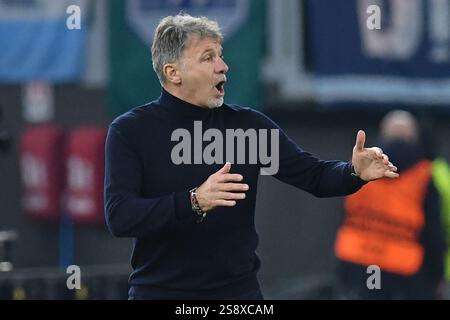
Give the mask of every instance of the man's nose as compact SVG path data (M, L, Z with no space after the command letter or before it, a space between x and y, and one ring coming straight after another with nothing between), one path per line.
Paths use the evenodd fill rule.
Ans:
M228 72L229 68L227 64L226 64L222 58L219 58L216 64L216 72L218 73L222 73L224 74Z

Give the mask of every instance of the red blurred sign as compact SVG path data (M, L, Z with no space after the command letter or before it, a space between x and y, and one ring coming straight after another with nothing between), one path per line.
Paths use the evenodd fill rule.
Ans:
M63 183L63 131L59 128L49 125L28 127L23 134L21 140L20 160L22 189L22 206L25 213L35 218L42 220L57 220L60 213L60 200Z
M67 171L67 209L69 214L73 221L78 222L96 223L104 221L103 196L104 164L104 148L106 136L106 129L102 128L88 127L75 129L68 138L66 167Z

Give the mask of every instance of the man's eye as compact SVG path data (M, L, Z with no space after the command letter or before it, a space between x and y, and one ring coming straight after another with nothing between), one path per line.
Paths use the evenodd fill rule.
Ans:
M211 56L207 56L207 58L206 56L204 60L209 62L212 61L212 57Z
M224 55L220 55L220 57L223 61L225 59Z

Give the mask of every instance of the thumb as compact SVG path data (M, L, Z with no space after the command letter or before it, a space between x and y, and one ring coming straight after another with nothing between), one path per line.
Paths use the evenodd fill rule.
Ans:
M359 130L357 135L355 148L356 148L357 151L362 151L364 148L366 137L366 135L364 131L363 130Z
M226 162L224 166L216 173L221 174L225 174L229 173L231 168L231 164L230 162Z

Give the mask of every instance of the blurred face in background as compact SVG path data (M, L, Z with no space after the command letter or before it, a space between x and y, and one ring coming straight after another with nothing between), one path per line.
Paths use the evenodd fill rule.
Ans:
M178 66L179 77L180 81L178 87L181 98L190 103L201 107L214 108L220 107L224 101L226 74L229 68L224 62L222 54L222 47L219 40L212 38L203 38L196 35L190 36L188 46L183 52L183 56Z

